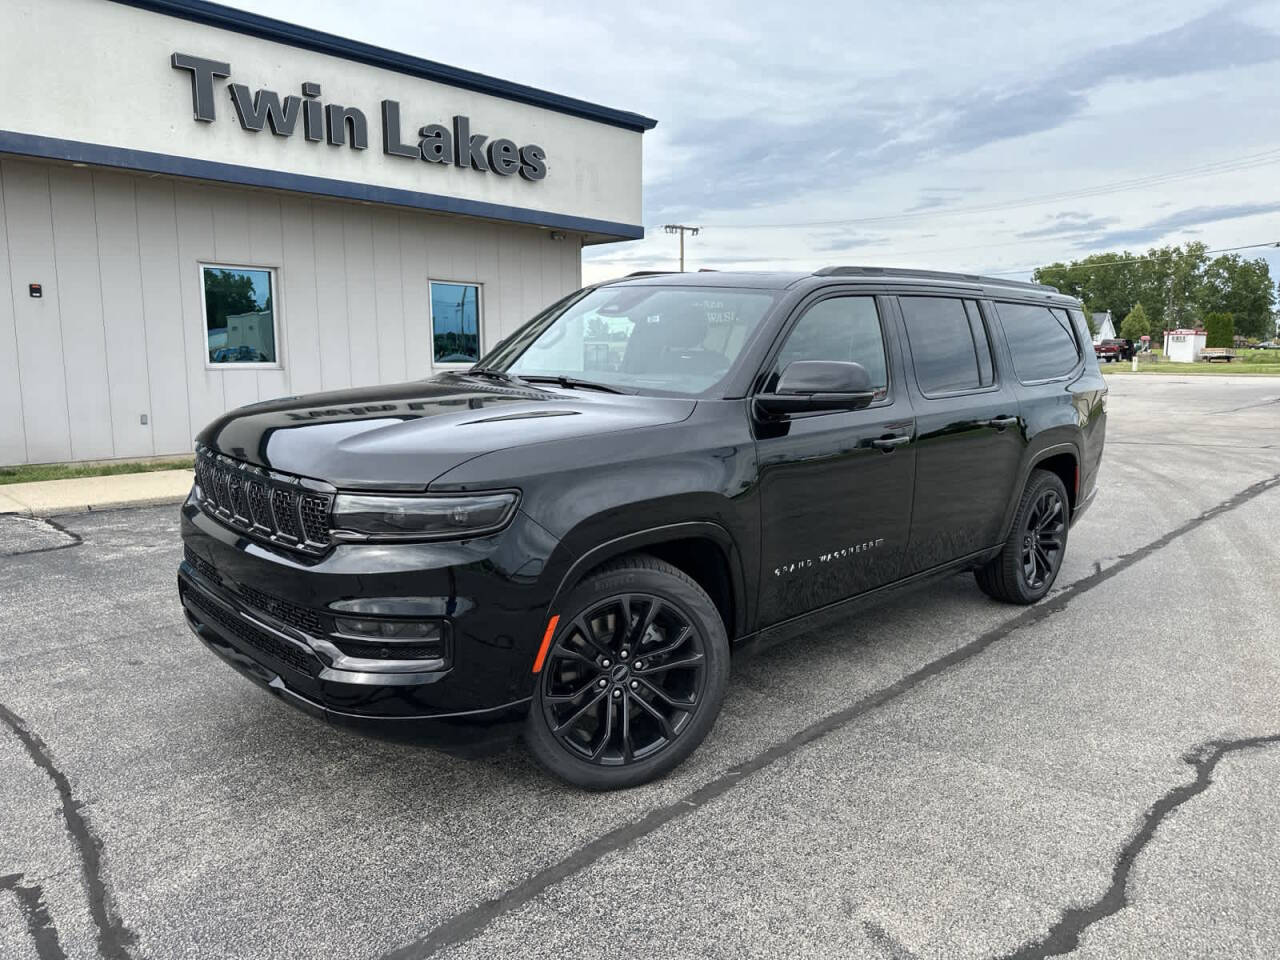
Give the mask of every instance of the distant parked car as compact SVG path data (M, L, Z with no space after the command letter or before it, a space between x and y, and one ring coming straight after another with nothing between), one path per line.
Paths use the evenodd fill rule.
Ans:
M1280 349L1280 344L1269 340L1257 344L1256 348L1259 349L1273 350Z
M1101 361L1111 362L1131 359L1135 353L1134 345L1132 340L1113 338L1101 340L1094 348L1096 357Z

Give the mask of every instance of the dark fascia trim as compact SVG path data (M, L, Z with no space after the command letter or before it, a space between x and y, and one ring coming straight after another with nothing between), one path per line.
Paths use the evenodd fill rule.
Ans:
M619 240L642 239L644 226L573 216L520 207L320 177L53 138L0 130L0 153L67 161L129 170L362 201L597 235Z
M402 73L639 132L654 129L657 120L632 112L619 110L382 48L204 0L114 0L119 3L300 48Z

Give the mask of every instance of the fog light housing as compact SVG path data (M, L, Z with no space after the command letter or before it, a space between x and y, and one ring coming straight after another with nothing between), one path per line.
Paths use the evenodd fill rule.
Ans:
M442 624L438 621L426 621L340 618L334 619L338 633L354 638L403 641L441 640L443 636Z
M414 661L440 661L443 665L448 659L448 625L442 620L415 620L336 617L332 640L345 656L369 660Z

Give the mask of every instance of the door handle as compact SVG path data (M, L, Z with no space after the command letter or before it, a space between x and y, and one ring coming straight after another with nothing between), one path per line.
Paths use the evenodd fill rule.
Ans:
M887 453L900 446L909 443L911 438L907 435L899 435L901 436L887 437L871 440L869 445Z
M1008 427L1017 424L1018 420L1017 416L1007 416L990 419L986 421L986 425L994 427L1001 432Z

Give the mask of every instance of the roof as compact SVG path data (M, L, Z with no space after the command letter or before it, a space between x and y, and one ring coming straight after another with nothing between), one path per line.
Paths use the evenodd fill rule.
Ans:
M640 132L653 129L658 122L651 118L401 53L204 0L114 0L119 3L316 52L586 119Z
M814 272L724 271L706 270L686 273L657 271L637 272L610 282L661 285L729 286L768 289L785 289L805 280L852 283L934 286L966 288L982 295L1004 291L1003 295L1049 299L1060 302L1074 304L1079 302L1051 286L979 275L918 269L842 266L822 268Z

